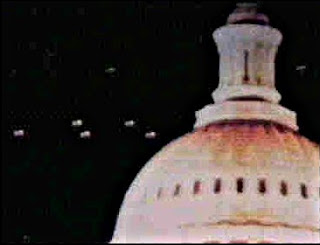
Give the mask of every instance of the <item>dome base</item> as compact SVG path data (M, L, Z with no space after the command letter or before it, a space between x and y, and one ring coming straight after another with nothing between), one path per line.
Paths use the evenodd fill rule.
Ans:
M255 97L263 99L272 103L277 103L281 100L281 96L278 91L274 88L270 88L261 86L260 87L253 85L234 85L232 86L226 86L219 88L212 93L212 97L216 103L221 103L224 101L229 100L233 98L250 97Z
M285 108L279 105L266 102L256 101L226 101L226 102L215 104L205 106L204 108L196 112L196 122L194 128L202 127L212 123L227 120L263 120L275 122L288 127L297 132L298 128L296 121L296 113Z

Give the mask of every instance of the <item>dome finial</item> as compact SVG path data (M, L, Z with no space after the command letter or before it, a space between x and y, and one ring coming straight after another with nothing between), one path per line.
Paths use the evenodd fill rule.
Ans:
M227 22L227 24L249 24L247 23L265 25L269 24L269 18L265 15L257 12L260 4L257 2L244 2L242 3L237 3L236 6L237 6L233 13L229 15Z
M236 4L237 8L248 8L257 9L258 7L258 3L254 2L244 2L242 3L238 3Z

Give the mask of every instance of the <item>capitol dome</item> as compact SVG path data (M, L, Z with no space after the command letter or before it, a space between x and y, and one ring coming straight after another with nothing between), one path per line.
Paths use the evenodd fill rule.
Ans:
M257 13L255 5L240 4L236 10L230 15L226 26L217 29L213 34L220 56L220 78L219 85L212 95L216 103L208 105L196 113L196 121L193 131L171 142L157 153L143 168L136 177L126 194L120 210L113 238L111 243L320 243L320 214L319 205L320 175L319 171L320 163L319 146L298 133L295 113L279 105L281 97L275 87L274 78L274 59L282 38L281 33L268 25L269 19L265 15Z

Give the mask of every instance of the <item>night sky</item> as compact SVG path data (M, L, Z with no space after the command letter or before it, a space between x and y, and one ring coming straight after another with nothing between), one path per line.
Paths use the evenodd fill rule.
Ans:
M3 1L2 6L2 165L1 173L2 187L2 241L11 242L23 241L23 237L32 242L105 242L111 239L118 212L125 193L137 173L153 155L172 140L193 130L196 111L212 102L211 93L218 85L219 56L211 34L215 29L225 24L228 16L235 9L235 2L178 1L174 2L163 1L51 2ZM316 142L320 142L319 112L320 96L320 20L320 3L316 1L308 2L263 3L261 11L269 16L271 26L280 29L284 38L278 52L276 63L276 85L283 98L281 104L297 113L301 134ZM72 120L83 119L83 126L72 126ZM89 130L92 136L81 139L80 133ZM24 136L13 136L14 130L24 130ZM145 137L146 132L156 131L156 137ZM133 120L137 123L132 126L124 125L127 120Z

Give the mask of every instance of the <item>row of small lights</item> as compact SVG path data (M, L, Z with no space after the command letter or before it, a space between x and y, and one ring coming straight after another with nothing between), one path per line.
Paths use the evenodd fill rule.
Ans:
M20 130L15 130L13 131L13 135L16 137L21 138L25 136L25 131L22 129L18 129ZM83 120L79 119L75 120L74 119L71 123L71 126L76 128L79 127L83 126ZM80 133L80 138L85 138L87 139L91 137L91 132L87 130ZM146 138L151 139L156 137L157 135L157 133L153 131L150 131L145 134L145 136ZM124 126L129 127L134 127L136 124L137 123L133 120L129 120L124 122ZM23 238L23 242L25 243L29 243L30 241L30 236L28 235L24 235Z
M150 139L155 138L157 137L157 133L154 131L150 131L145 133L145 138L146 138ZM134 127L136 124L137 123L133 120L127 120L129 121L125 121L124 126L129 127Z
M17 138L22 138L26 136L27 132L23 129L18 129L20 130L13 130L13 136ZM91 132L89 130L85 130L85 131L80 132L80 138L90 138L91 136ZM80 119L72 121L72 127L79 127L83 125L83 121Z
M106 68L105 71L106 73L111 75L115 73L116 72L116 68L114 67L108 67L110 68ZM301 66L296 66L296 70L299 71L307 70L305 69L307 68L306 65L299 65ZM13 77L15 76L17 71L15 70L17 69L12 69L9 74L9 77ZM49 53L48 56L55 56L52 54L50 55Z
M81 127L83 125L83 121L80 119L72 121L71 126L77 128L77 127ZM90 138L91 136L91 132L89 130L85 130L87 131L80 132L80 138Z
M13 132L13 136L16 137L24 137L25 135L25 131L22 129L18 129L20 130L14 130ZM112 75L117 71L115 67L110 66L105 68L105 72L110 75ZM85 130L87 131L80 132L80 138L91 138L91 133L89 130ZM72 126L75 127L79 127L83 125L83 121L80 119L72 121ZM145 133L145 137L151 139L151 138L155 138L157 135L157 133L153 131L151 131ZM134 120L128 120L130 121L125 121L124 125L127 127L134 127L136 123ZM298 71L305 70L306 68L305 64L300 66L297 66L296 69ZM11 72L12 73L8 76L12 77L17 74L15 69L12 69ZM47 49L46 48L46 52L49 53Z
M22 138L26 136L26 132L24 129L20 129L18 130L14 130L13 132L13 136L17 138ZM88 139L91 138L92 135L90 131L88 130L86 130L79 133L80 138ZM72 121L71 126L75 128L79 128L79 127L83 126L83 120L79 119ZM149 131L145 133L145 138L152 139L157 137L157 133L154 131ZM137 123L133 120L129 120L124 122L124 126L129 127L134 127L136 124Z
M25 130L21 129L17 130L14 130L13 132L13 136L19 138L21 138L25 136L26 134ZM71 124L72 127L77 128L83 126L83 121L80 119L76 119L78 120L73 120ZM84 138L87 139L91 138L91 132L88 130L80 132L80 138ZM154 131L149 131L145 133L145 138L152 139L157 137L157 133ZM111 66L105 68L105 72L110 75L112 75L117 71L115 67ZM132 120L129 120L124 122L124 126L129 127L133 127L136 125L136 121ZM11 70L15 72L13 73L16 74L16 70Z

